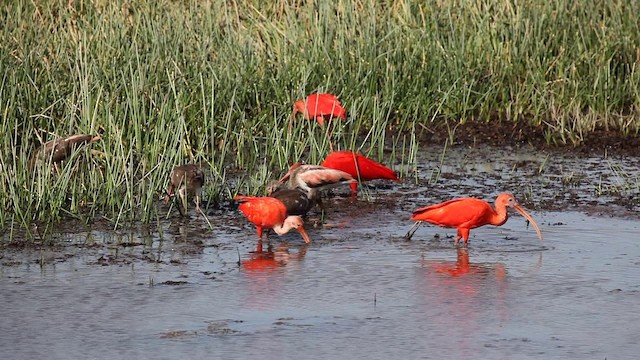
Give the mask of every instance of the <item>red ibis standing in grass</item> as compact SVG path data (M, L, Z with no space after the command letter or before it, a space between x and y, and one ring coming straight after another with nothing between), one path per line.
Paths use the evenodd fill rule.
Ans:
M297 117L297 114L303 114L303 117L307 120L315 119L323 127L325 120L329 120L335 117L344 119L346 116L346 111L342 106L339 100L335 95L327 93L317 93L309 95L305 100L299 100L294 103L292 115L288 127L288 132L291 133L293 120ZM327 134L329 141L330 148L333 149L329 131Z
M308 120L314 119L322 126L324 125L324 121L336 117L344 119L346 116L346 111L342 106L339 100L335 95L327 93L317 93L309 95L305 100L299 100L294 103L292 115L289 125L289 131L291 131L293 121L299 113L303 114L303 117Z
M386 179L395 181L399 180L396 172L375 161L357 153L349 151L334 151L329 154L322 163L321 166L329 168L343 171L351 175L355 179L361 182L379 179ZM357 183L355 182L350 184L353 196L357 194Z
M270 197L235 196L233 199L241 203L239 207L240 211L246 216L249 221L256 225L256 230L261 243L263 233L263 229L272 229L279 235L283 235L287 233L292 229L299 231L306 244L312 242L304 228L303 220L298 216L288 216L286 207L284 203L276 198Z
M298 188L305 192L308 198L316 202L320 202L320 196L319 192L323 190L339 186L343 184L351 184L357 181L349 174L343 171L332 169L317 165L312 165L297 163L290 167L288 172L280 179L280 183L284 183L287 188L292 189Z
M530 222L536 230L538 236L542 241L542 235L539 226L531 216L517 202L512 194L506 193L502 193L495 199L495 210L486 202L482 200L474 198L463 198L447 201L442 203L421 208L414 211L411 220L417 221L409 231L406 236L407 240L411 238L420 224L424 221L443 227L457 229L457 234L455 242L457 245L461 237L464 241L465 247L468 243L469 231L474 228L486 225L502 226L508 219L507 208L513 208Z

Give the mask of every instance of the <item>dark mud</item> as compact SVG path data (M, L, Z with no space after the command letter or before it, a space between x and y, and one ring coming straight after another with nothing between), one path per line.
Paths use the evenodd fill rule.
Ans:
M92 227L60 227L53 242L42 240L28 246L16 241L0 251L0 278L1 346L8 359L43 357L54 359L85 358L107 359L120 358L358 358L377 359L400 358L636 358L639 309L637 297L640 292L638 258L640 158L627 155L548 151L525 144L504 148L466 145L423 147L415 174L397 183L374 182L363 187L357 200L349 199L347 191L336 191L327 198L325 214L314 208L306 222L313 243L305 245L297 233L272 238L258 253L254 228L233 208L206 209L212 227L192 209L189 218L172 215L158 227L140 227L115 231L99 224ZM545 239L541 242L523 218L514 214L504 226L472 229L469 249L453 247L454 230L423 225L409 242L404 239L411 212L418 207L460 196L475 196L492 201L499 192L511 191L540 224Z
M514 123L495 119L487 122L477 121L470 121L448 127L443 126L423 127L418 131L421 143L429 143L433 145L444 145L453 134L453 145L472 147L492 146L499 147L507 146L513 147L529 146L539 151L579 153L590 156L607 152L619 156L640 156L640 134L624 134L616 129L605 129L599 128L586 132L572 141L569 137L564 141L556 135L552 136L545 133L544 127L531 125L527 122L518 122Z

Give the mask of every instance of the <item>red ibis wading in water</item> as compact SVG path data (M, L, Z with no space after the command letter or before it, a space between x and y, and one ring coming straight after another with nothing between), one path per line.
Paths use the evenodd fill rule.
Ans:
M447 201L442 203L421 208L414 211L411 220L417 221L409 231L406 236L407 240L411 238L420 224L424 221L443 227L457 229L457 234L455 242L457 244L462 237L464 244L468 244L469 233L470 229L486 225L502 226L508 219L507 209L511 207L528 220L533 226L542 241L542 235L539 226L531 216L517 202L512 194L506 193L502 193L495 199L495 210L486 202L482 200L474 198L463 198Z
M304 227L303 222L300 216L288 216L286 207L284 203L276 198L268 197L235 196L233 199L241 203L239 207L240 211L246 216L249 221L256 225L257 236L261 242L264 229L273 229L279 236L288 233L291 229L295 229L299 232L306 243L310 243L311 241Z

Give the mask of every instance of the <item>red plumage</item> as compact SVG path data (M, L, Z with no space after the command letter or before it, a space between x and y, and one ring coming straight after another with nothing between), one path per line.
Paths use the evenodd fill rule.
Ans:
M378 179L386 179L395 181L399 180L396 172L385 166L360 154L349 151L336 151L329 154L325 159L321 165L328 168L344 171L349 174L355 179L362 181L368 181ZM355 193L357 189L357 183L352 183L351 188Z
M247 218L251 222L256 225L257 232L260 239L262 236L263 228L272 228L277 225L281 225L287 216L286 206L279 199L268 197L237 196L233 199L241 203L238 208Z
M319 94L312 94L307 97L306 102L306 108L310 118L325 117L331 117L346 118L346 110L342 106L339 100L335 95L328 93L321 93ZM318 120L322 126L322 122L318 119Z
M414 211L411 220L424 221L443 227L455 228L462 227L470 229L485 225L489 223L489 217L496 213L493 209L487 202L473 198L462 198L451 200L442 203L421 208Z
M335 117L344 119L346 116L346 110L344 109L335 95L327 93L318 93L309 95L305 100L294 101L292 115L289 121L288 132L291 133L292 129L293 121L297 116L298 113L302 113L304 118L308 120L316 120L323 127L325 120L329 120ZM329 141L329 146L333 151L333 146L330 137L330 129L327 133L327 137Z
M299 100L294 103L293 107L292 120L295 118L298 113L302 113L305 119L309 120L313 119L317 120L320 125L324 125L324 120L329 119L333 117L344 118L346 117L346 111L342 106L339 100L335 95L327 93L322 93L318 94L311 94L304 100Z
M482 200L474 198L463 198L446 201L442 203L420 208L414 211L410 219L418 221L407 234L407 239L411 237L421 222L425 221L439 226L457 229L456 244L462 238L467 245L470 229L486 225L502 226L508 219L507 209L511 208L519 213L529 221L536 231L541 241L542 235L538 225L523 207L519 205L512 194L506 193L502 193L495 199L495 209L488 203Z
M303 221L299 216L288 216L286 205L281 201L275 198L269 197L235 196L234 200L240 202L239 209L247 218L251 222L256 225L256 229L258 236L261 242L264 228L273 229L278 235L282 235L295 228L301 235L306 243L312 242L309 237L304 228Z

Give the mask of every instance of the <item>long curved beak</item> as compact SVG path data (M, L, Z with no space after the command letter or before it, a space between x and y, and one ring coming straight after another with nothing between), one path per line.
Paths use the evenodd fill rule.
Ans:
M285 183L290 177L293 171L294 170L302 165L304 163L299 162L290 166L289 170L288 171L279 181L281 183Z
M296 114L298 112L294 111L292 117L290 119L288 126L288 134L291 134L292 132L292 127L294 118L295 120Z
M293 121L296 119L297 115L297 114L301 112L297 105L295 105L299 103L297 102L295 102L293 108L292 115L291 115L288 127L288 134L291 134L292 130ZM304 106L304 105L305 104L301 105Z
M532 217L523 207L518 204L517 204L513 206L515 210L528 220L533 226L537 233L540 240L542 241L543 237L540 229L537 223Z
M300 233L302 237L307 244L311 242L311 240L305 229L302 226L297 229Z
M417 230L420 225L421 225L423 221L416 221L416 222L408 232L405 236L405 240L411 240L411 239L413 235Z
M290 178L291 172L292 171L289 171L278 181L283 184Z

